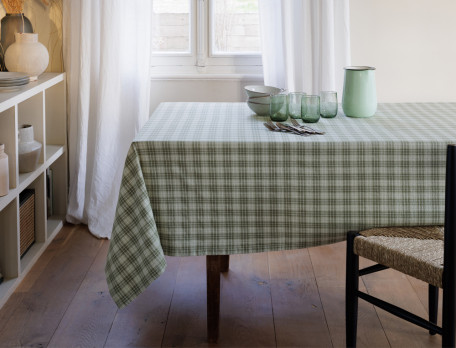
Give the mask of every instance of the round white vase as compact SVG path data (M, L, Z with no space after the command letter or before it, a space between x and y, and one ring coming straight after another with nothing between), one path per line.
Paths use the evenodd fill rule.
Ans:
M42 144L34 140L34 135L33 126L29 125L21 125L19 131L19 142L18 146L19 154L19 172L23 173L35 171L41 151L42 147Z
M9 173L8 160L8 156L4 151L4 144L0 144L0 197L3 196L7 195L9 190Z
M15 33L16 42L10 45L6 51L5 56L5 65L9 72L21 72L29 75L31 81L36 80L38 76L46 70L49 62L49 54L45 46L38 41L38 34L34 33Z

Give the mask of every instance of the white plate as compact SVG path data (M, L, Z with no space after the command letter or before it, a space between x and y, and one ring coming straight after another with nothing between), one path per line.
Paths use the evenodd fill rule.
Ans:
M27 80L16 81L12 82L8 82L0 81L0 86L2 87L17 86L21 86L29 83L30 82L27 78Z
M0 72L0 80L15 80L29 78L29 77L27 74L15 72Z
M0 84L5 84L22 83L26 83L30 81L29 78L25 78L27 79L13 80L1 80L0 78Z
M1 79L0 77L0 81L5 82L21 81L29 79L28 75L27 77L20 78L14 79Z

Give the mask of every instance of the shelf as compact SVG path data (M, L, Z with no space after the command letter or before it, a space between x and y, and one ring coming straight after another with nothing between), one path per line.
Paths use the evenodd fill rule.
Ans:
M17 195L16 192L18 191L15 189L9 191L8 195L1 197L0 198L0 211L4 210L7 205L11 203L12 199L13 201Z
M44 250L43 245L44 247L44 242L39 243L35 241L35 243L31 245L31 246L20 261L21 269L21 274L22 274L29 269L32 265L42 253Z
M16 160L15 162L16 154L16 141L17 127L15 107L11 107L7 109L0 112L0 143L5 144L5 152L8 156L9 174L9 188L11 189L16 187Z
M48 238L53 238L60 230L63 226L63 222L66 218L63 216L53 215L47 219L47 234Z
M18 197L15 197L0 213L0 266L4 277L9 278L19 277L19 268L18 264L19 256L19 238L18 233L19 225L18 221L19 213L18 211L19 207Z
M8 195L0 197L0 211L2 211L15 197L32 183L44 170L50 166L66 152L63 146L53 145L46 145L46 162L40 165L38 165L35 171L28 173L19 173L19 187L15 189L10 189Z
M0 309L8 297L12 294L17 285L16 283L17 283L15 278L11 279L4 279L2 283L0 285Z
M65 152L64 147L59 145L46 145L46 165L47 167L51 165Z
M30 98L46 89L51 87L55 85L60 82L64 82L64 74L60 73L43 73L37 81L31 82L23 87L17 91L8 92L4 92L0 93L0 113L7 109L16 105Z
M41 75L37 81L28 84L16 92L0 93L0 143L5 143L5 151L8 156L9 174L9 193L5 196L0 198L0 269L5 279L0 285L0 307L3 305L62 227L65 220L67 205L68 177L66 144L67 140L66 129L66 97L65 74L46 73ZM18 152L18 130L20 124L32 124L34 131L34 139L42 144L42 150L35 170L28 173L19 173ZM20 238L21 234L20 213L20 194L27 188L34 189L34 208L33 212L34 232L34 242L21 259L20 255ZM53 215L47 218L47 171L52 172L52 195L54 204Z

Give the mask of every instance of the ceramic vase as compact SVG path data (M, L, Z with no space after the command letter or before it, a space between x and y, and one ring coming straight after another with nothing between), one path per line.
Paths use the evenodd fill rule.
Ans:
M8 156L4 151L4 144L0 144L0 196L5 196L8 194L9 188L9 173L8 160Z
M4 55L8 47L15 42L15 33L33 33L33 28L30 20L22 13L7 14L1 19L1 39L0 60L1 70L4 71L6 70L4 62Z
M5 64L8 71L25 73L29 75L31 81L37 80L38 76L46 70L49 62L49 55L45 46L38 41L38 34L34 33L15 33L16 42L10 45L5 54Z
M34 133L33 126L29 125L21 125L19 131L19 172L23 173L35 171L42 148L42 144L34 140Z

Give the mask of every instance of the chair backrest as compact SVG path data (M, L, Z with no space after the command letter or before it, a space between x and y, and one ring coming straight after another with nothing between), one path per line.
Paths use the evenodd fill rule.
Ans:
M453 327L453 335L456 322L454 314L456 311L455 289L456 291L456 144L450 144L447 148L446 179L445 204L444 248L444 265L443 278L444 300L445 307L451 307L452 310L443 311L443 322L447 323L443 328L445 338L445 331ZM454 313L452 315L447 313Z
M445 207L445 225L444 240L445 244L444 255L444 268L450 267L455 264L456 258L455 252L456 250L456 180L456 144L450 144L447 148L446 177ZM453 278L456 270L452 270ZM449 272L445 272L449 277Z

